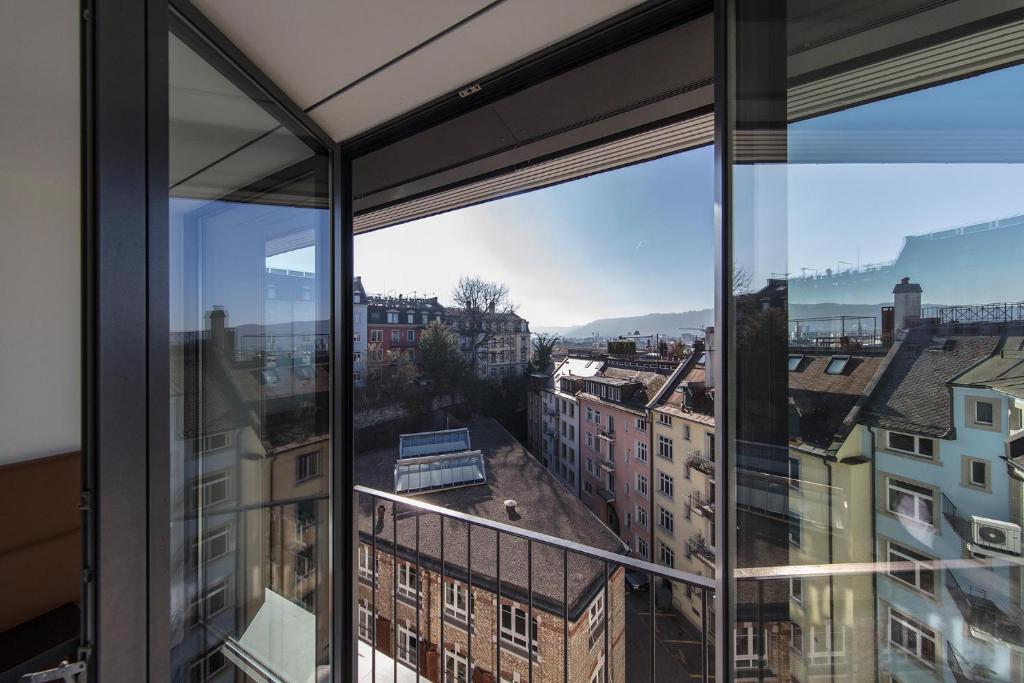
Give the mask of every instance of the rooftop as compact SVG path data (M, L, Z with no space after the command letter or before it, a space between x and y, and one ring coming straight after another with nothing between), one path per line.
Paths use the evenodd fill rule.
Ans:
M825 354L791 354L795 369L788 372L790 401L799 415L799 426L791 437L802 443L819 448L827 448L835 441L844 439L844 421L864 394L871 380L885 365L886 356L878 354L860 355L851 353L839 355ZM828 367L843 364L842 370L834 373L825 372Z
M1024 398L1024 329L1019 327L1010 331L996 354L957 377L954 383L962 385L984 386L1016 398Z
M1006 325L913 327L894 346L889 364L864 412L863 422L867 425L911 432L931 437L947 438L952 430L951 396L947 383L995 352L999 345Z
M483 419L468 426L474 448L481 450L486 467L485 483L417 495L417 499L458 511L614 552L621 552L624 547L620 539L597 520L580 500L572 495L505 430L494 419ZM465 576L467 550L470 546L474 584L492 589L496 577L495 534L489 530L473 527L470 544L465 543L467 529L461 521L445 520L446 533L445 558L446 572L453 576ZM537 608L559 611L562 603L562 551L537 544L533 545L533 588ZM355 457L355 482L382 490L393 490L393 471L399 455L397 446L368 451ZM569 595L571 612L580 610L603 579L603 563L569 554ZM502 536L502 594L526 596L527 580L526 541ZM440 523L435 515L423 515L419 524L420 562L429 567L440 562ZM400 553L415 553L416 544L415 516L405 516L399 509L398 532ZM369 499L360 499L360 532L364 541L371 541L373 513ZM377 542L390 549L392 534L390 503L384 502L384 521L377 524ZM509 498L517 502L516 512L510 516L504 505Z

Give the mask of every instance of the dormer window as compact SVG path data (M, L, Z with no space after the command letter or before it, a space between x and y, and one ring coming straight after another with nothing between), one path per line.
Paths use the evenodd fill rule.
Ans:
M789 372L793 372L797 370L803 360L804 356L801 354L790 354L788 357L788 364L787 368Z
M846 355L835 355L837 356L832 356L825 370L825 373L831 375L838 375L844 372L850 360L850 356Z

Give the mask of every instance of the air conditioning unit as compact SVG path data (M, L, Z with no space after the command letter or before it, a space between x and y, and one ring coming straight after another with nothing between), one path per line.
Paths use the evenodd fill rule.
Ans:
M975 516L972 516L972 538L974 543L983 548L1009 554L1017 555L1021 554L1021 527L1015 523Z

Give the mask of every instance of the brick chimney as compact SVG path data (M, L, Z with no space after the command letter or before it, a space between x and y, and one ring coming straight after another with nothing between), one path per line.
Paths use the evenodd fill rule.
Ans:
M225 350L226 313L221 305L214 305L208 315L210 334L210 338L215 348Z
M894 321L896 329L900 331L916 326L921 316L921 299L922 289L919 284L911 283L909 277L903 277L893 290L894 300Z

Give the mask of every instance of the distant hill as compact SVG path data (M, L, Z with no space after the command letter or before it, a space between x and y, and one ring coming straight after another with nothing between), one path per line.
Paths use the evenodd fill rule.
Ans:
M531 326L532 332L543 332L556 334L564 338L586 338L595 334L601 337L614 337L639 331L640 335L652 335L656 334L674 336L687 333L697 333L696 328L704 328L714 324L714 313L711 308L677 313L652 313L639 316L599 319L580 326ZM816 304L791 304L789 314L789 319L847 316L860 316L880 318L880 309L883 304L851 304L820 303Z

